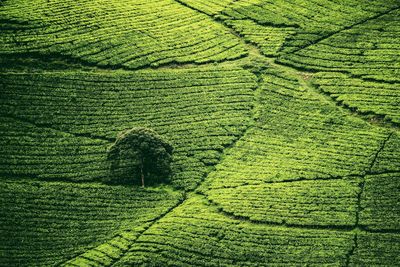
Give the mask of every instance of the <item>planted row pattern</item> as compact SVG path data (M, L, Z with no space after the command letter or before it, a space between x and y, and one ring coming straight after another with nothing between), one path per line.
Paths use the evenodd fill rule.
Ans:
M308 225L355 226L361 179L370 169L377 152L389 134L386 130L373 127L362 120L350 117L335 105L296 79L294 75L283 69L269 68L262 77L263 81L258 97L261 104L258 109L258 123L246 133L226 155L222 161L210 175L202 190L209 198L226 212L255 221L285 224Z
M217 208L209 205L203 197L195 195L178 208L155 224L151 228L138 238L129 251L115 266L137 266L146 265L169 266L260 266L283 265L344 265L346 258L346 253L350 250L354 234L350 232L327 230L298 229L249 223L229 218L217 212Z
M337 101L348 107L364 114L375 114L382 117L386 120L395 122L400 124L400 84L395 84L381 83L354 78L342 73L321 72L314 75L313 82L321 91L328 94Z
M334 33L356 25L394 9L399 8L399 3L395 0L373 2L366 0L359 1L355 0L349 0L344 2L339 0L314 0L310 1L296 0L285 0L281 1L267 0L247 0L233 1L223 9L219 8L214 8L211 12L209 6L215 1L211 0L202 0L200 5L191 0L179 0L186 3L186 4L223 20L234 20L234 28L247 38L246 39L256 43L261 47L261 51L268 55L277 51L270 51L271 45L267 43L271 40L275 47L279 47L279 52L286 54L290 57L290 53L306 47L327 37Z
M162 1L147 1L143 0L129 1L107 1L101 0L76 2L72 0L62 1L54 1L36 0L34 1L7 1L0 9L0 14L2 18L2 30L0 46L1 55L5 56L10 54L53 55L75 59L86 64L107 67L123 67L133 69L140 68L144 66L156 66L171 63L199 63L220 61L237 58L243 56L247 53L238 39L219 24L215 24L210 18L181 5L172 0Z
M398 93L400 78L400 54L398 50L400 42L399 32L400 22L400 9L398 8L390 12L376 18L342 31L306 48L289 55L285 55L278 60L281 62L302 68L313 70L336 71L349 73L354 76L369 80L373 80L381 82L393 83L392 87L398 90L391 90L398 98Z
M91 248L98 246L122 231L134 228L153 220L176 204L183 195L167 188L153 189L134 189L130 187L115 186L111 187L103 185L88 184L41 182L30 182L26 180L22 182L11 181L3 179L1 183L0 222L1 233L0 238L0 266L48 266L67 261L72 255L78 255Z
M71 133L66 141L71 146L60 161L61 165L55 169L47 167L43 171L62 177L66 172L62 171L63 167L73 173L65 179L74 180L73 174L79 172L85 173L78 179L83 180L95 180L108 174L95 172L96 167L101 172L106 171L106 151L107 141L84 139L83 136L112 140L119 131L138 126L153 128L157 132L170 140L174 148L174 181L176 185L190 189L208 172L208 168L216 163L222 150L236 139L249 123L252 111L253 91L257 85L255 75L240 68L212 67L197 67L188 69L102 73L77 72L21 74L12 74L2 75L1 80L2 89L0 103L3 116L15 118L32 123L41 127L51 127L57 130ZM27 130L6 124L2 129L7 137L3 146L4 152L0 158L5 168L3 172L14 174L21 174L20 170L28 169L33 174L43 174L35 171L55 160L48 151L58 150L62 154L62 146L52 142L46 142L46 130L36 129ZM73 159L78 163L83 161L91 164L87 172L82 168L74 168L70 165L62 166L66 159ZM86 140L94 145L84 147L81 143ZM19 139L27 139L23 147ZM29 136L30 131L37 134Z

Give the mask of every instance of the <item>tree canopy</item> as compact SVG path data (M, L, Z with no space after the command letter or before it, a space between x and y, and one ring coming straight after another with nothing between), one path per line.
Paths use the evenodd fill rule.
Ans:
M138 127L126 130L118 134L116 141L109 149L108 158L110 165L111 174L107 181L113 183L127 183L141 185L159 183L168 181L172 171L171 167L173 147L159 135L150 129Z

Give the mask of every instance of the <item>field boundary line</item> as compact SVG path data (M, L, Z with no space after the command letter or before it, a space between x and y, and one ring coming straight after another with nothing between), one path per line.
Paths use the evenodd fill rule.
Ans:
M302 47L296 49L286 54L293 54L307 48L331 37L344 31L351 29L356 26L361 25L370 21L373 20L377 19L390 13L399 9L400 9L400 6L396 6L398 7L391 8L381 13L375 15L364 19L351 25L346 26L339 30L328 34L322 37L317 39L312 43L306 45Z

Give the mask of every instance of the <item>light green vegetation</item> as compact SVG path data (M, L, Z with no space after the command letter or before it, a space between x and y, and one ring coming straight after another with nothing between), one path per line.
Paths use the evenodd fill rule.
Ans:
M209 15L214 15L218 14L234 2L236 0L217 0L219 1L213 0L179 0L178 2L182 3L191 7L196 10L203 12Z
M282 70L268 71L262 77L263 81L259 95L259 111L257 125L248 131L237 143L235 147L226 152L224 158L215 171L209 175L205 192L213 202L217 203L227 212L248 218L253 221L307 225L355 225L360 178L370 169L376 153L388 134L385 130L375 128L360 119L355 119L348 116L329 101L295 79L291 73Z
M360 214L360 224L376 231L388 229L400 230L400 223L399 219L400 213L400 207L398 204L400 200L400 197L398 193L400 186L400 173L385 173L387 174L371 175L366 176L364 192L364 196L361 200L361 204L362 210Z
M290 27L292 33L283 40L284 44L281 48L283 54L288 54L288 58L291 58L292 52L297 51L314 43L318 43L329 36L334 33L362 23L372 17L378 16L391 10L399 8L399 3L395 0L382 1L354 0L316 0L312 1L296 0L284 0L280 1L272 0L243 0L239 1L234 1L224 9L216 14L221 9L218 7L214 8L214 12L215 16L223 20L233 20L240 24L242 23L249 24L249 19L260 26L259 29L263 26L267 26L264 32L268 32L268 28L272 26L276 30L272 31L269 38L274 39L285 34ZM210 14L211 13L205 3L215 3L214 0L202 1L204 8L190 0L179 0ZM255 32L248 32L247 27L243 27L237 31L261 46L263 46L263 41L254 39ZM312 59L314 63L319 61Z
M385 82L392 82L398 84L393 86L397 88L400 81L399 71L400 67L399 63L400 57L398 46L400 39L398 32L400 25L400 14L399 5L397 8L367 21L366 22L338 32L324 39L317 43L288 55L283 56L280 61L294 66L313 70L336 71L345 72L357 77Z
M400 235L391 233L360 233L357 239L357 243L358 245L354 252L355 256L351 258L350 265L353 266L396 266L400 261L400 256L398 252L399 248L398 247L400 240Z
M66 180L81 181L88 180L88 177L104 177L107 173L106 159L108 142L104 140L94 139L86 137L78 137L74 135L45 127L37 127L36 125L12 118L6 116L5 112L11 109L5 105L2 105L0 124L0 130L2 137L0 141L0 168L2 178L7 178L14 177L18 180L22 178L34 178L54 180ZM2 97L0 101L7 99Z
M400 266L399 186L400 172L400 65L399 40L400 4L397 0L278 0L165 0L149 1L139 0L49 1L5 0L0 6L0 266L347 266ZM111 177L106 151L115 140L117 133L134 127L145 127L153 130L174 146L172 184L142 189L137 185L118 186L102 184L103 179Z
M398 107L400 103L400 96L399 92L400 88L398 84L384 83L369 81L357 78L352 78L348 75L342 73L328 72L320 72L315 75L313 82L321 91L328 94L337 101L348 107L365 114L375 114L381 116L385 119L396 123L400 123L400 115Z
M396 133L392 134L385 144L384 148L380 151L379 155L376 159L375 163L372 169L371 169L373 173L383 173L387 172L392 173L400 170L400 135L397 131Z
M142 232L151 224L145 223L140 226L129 229L129 231L125 231L121 232L114 238L92 249L88 250L84 253L62 264L62 266L108 266L112 264L121 257L127 252L129 248L131 243L135 242Z
M224 23L238 32L244 36L244 40L253 44L257 45L260 49L261 53L266 56L276 56L282 47L285 41L288 37L296 32L296 27L282 27L266 26L260 25L253 21L248 19L241 19L239 20L225 20Z
M149 1L145 0L127 1L108 1L104 0L92 1L48 1L44 0L30 1L7 1L0 11L2 31L0 46L0 55L13 55L21 53L34 53L40 56L51 55L59 55L72 58L88 64L99 66L115 66L133 69L149 65L156 66L167 63L210 62L237 58L246 54L244 47L240 44L240 40L234 37L229 31L217 24L213 24L211 19L204 15L193 11L171 0Z

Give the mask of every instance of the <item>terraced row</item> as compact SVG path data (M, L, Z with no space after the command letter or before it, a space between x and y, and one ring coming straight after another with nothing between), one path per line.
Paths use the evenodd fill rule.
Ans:
M229 5L224 3L225 9L211 4L215 1L210 0L206 1L204 0L199 4L191 0L180 0L193 8L198 9L219 19L231 21L227 24L234 24L236 29L249 40L257 44L266 55L286 54L290 57L291 52L299 50L323 39L334 33L358 24L394 9L399 8L399 4L397 0L371 2L366 0L359 1L353 0L343 2L338 0L315 0L311 1L295 0L285 0L281 1L265 0L247 0L233 1Z
M400 42L399 32L400 22L400 9L398 8L390 12L376 18L342 31L292 54L281 57L278 61L294 66L311 70L317 70L345 72L360 78L384 82L393 83L392 87L398 89L400 81L400 54L398 50Z
M17 120L13 118L9 118L4 114L7 109L6 105L1 105L0 132L2 136L0 143L0 173L3 178L14 177L17 179L30 178L35 178L55 180L67 180L80 181L89 180L88 177L101 179L107 176L107 149L109 142L103 140L81 137L48 128L38 127L35 125ZM35 106L40 113L40 106ZM7 98L1 97L1 102Z
M213 0L177 0L177 1L194 9L207 14L208 15L215 15L219 13L229 6L231 4L237 0L221 0L217 1Z
M130 244L134 242L149 225L149 223L146 223L134 228L120 233L114 238L92 249L88 250L80 255L71 259L64 263L60 266L67 266L71 267L76 266L112 266L113 263L119 259L129 250Z
M98 246L124 230L131 230L131 235L135 234L133 229L145 226L148 222L156 218L180 201L182 194L165 187L156 189L134 189L130 187L116 186L111 187L97 184L87 184L23 181L19 181L2 179L0 189L1 194L0 209L0 266L48 266L58 264L84 252L88 249Z
M257 109L258 123L228 151L227 155L207 179L205 185L196 193L191 194L187 200L154 224L133 241L121 246L114 254L123 257L112 261L115 266L261 266L297 264L322 265L389 265L399 261L397 243L400 239L397 219L400 213L396 205L399 200L397 192L399 167L396 162L400 162L396 147L400 144L398 135L372 126L359 119L355 119L296 79L296 75L284 69L269 68L262 76L263 84L257 95L262 104ZM103 257L104 253L91 250L66 264L77 262L95 266L110 261L110 257ZM259 163L261 159L256 152L261 150L266 160L273 158L276 162L267 161ZM367 141L367 147L350 149L351 145ZM275 133L267 138L261 134L261 127ZM105 248L115 242L125 242L118 237L104 244ZM275 168L283 171L273 176ZM300 138L306 131L309 138ZM247 147L250 137L254 143ZM344 149L332 152L337 146ZM376 174L381 171L392 173ZM268 148L266 140L271 140ZM282 123L267 123L271 121Z
M322 92L327 94L350 109L356 110L361 113L368 115L377 115L384 118L385 121L391 121L400 125L400 92L399 94L400 84L393 84L381 83L354 78L342 73L328 72L319 72L313 76L313 84L319 88Z
M354 1L318 0L310 1L292 0L278 1L255 0L253 1L234 1L223 9L216 9L214 13L207 12L242 36L244 40L257 46L263 55L271 57L278 57L277 62L310 71L326 71L334 73L321 73L315 82L321 89L345 105L361 112L386 117L387 120L398 123L399 89L399 69L400 55L398 48L400 41L398 32L400 19L399 1ZM190 1L185 1L189 6L204 11L201 7Z
M397 132L392 135L387 141L383 150L380 151L379 155L376 159L372 169L370 170L374 174L392 173L400 171L400 134Z
M143 0L133 1L81 1L77 4L74 0L60 1L47 1L43 0L27 1L7 0L0 9L1 23L0 56L5 58L9 55L31 55L43 57L52 56L64 56L86 64L107 67L123 67L131 69L136 69L145 66L156 66L171 63L199 63L220 61L237 58L247 54L239 40L220 25L213 23L211 19L206 16L181 5L172 0L147 1Z
M226 217L218 212L217 207L212 206L201 196L194 195L182 205L157 223L138 238L129 251L115 266L241 266L301 265L307 264L314 266L329 265L342 266L349 262L353 264L365 265L372 264L389 264L400 260L395 245L400 239L399 234L373 234L362 231L358 235L358 245L354 250L354 255L349 254L353 248L355 232L350 231L291 228L251 223Z
M285 26L280 27L264 25L260 25L253 21L248 19L242 19L238 20L232 19L228 19L224 20L225 24L233 29L243 37L245 41L253 44L257 46L262 54L269 57L277 56L280 51L285 43L286 39L295 34L296 32L296 27L283 27Z
M216 166L216 170L209 175L202 191L214 203L229 214L254 221L277 224L342 227L353 227L359 223L365 225L377 223L381 219L365 215L369 218L365 222L363 217L358 223L359 202L363 194L379 194L369 190L384 191L392 197L385 200L381 209L371 199L363 203L374 211L369 211L376 214L382 212L381 217L388 220L386 225L382 222L378 223L381 228L399 229L393 218L400 215L397 209L389 209L392 204L399 199L395 195L396 181L386 181L380 176L369 177L363 193L362 187L365 182L364 176L369 173L375 173L383 171L399 171L396 163L381 170L383 165L400 159L394 155L390 155L385 151L393 150L391 143L399 144L397 136L382 128L374 127L360 119L353 118L299 80L288 70L270 67L263 76L263 84L258 96L260 103L258 124L251 129L236 143L235 147L227 151L221 163ZM382 187L369 185L376 179L382 179Z
M200 67L171 70L124 72L53 72L10 74L1 75L1 95L0 99L2 132L0 164L3 176L36 176L42 179L58 179L74 181L88 181L99 180L109 175L106 161L107 153L106 149L118 132L124 129L139 126L152 128L171 141L175 149L174 156L174 184L187 189L194 187L217 161L223 149L235 140L248 125L252 111L253 91L257 85L255 75L238 67Z

